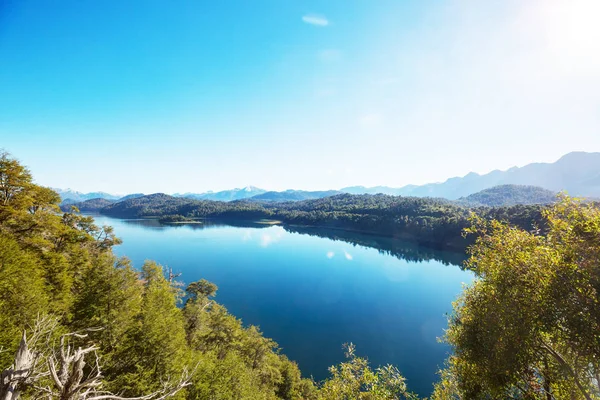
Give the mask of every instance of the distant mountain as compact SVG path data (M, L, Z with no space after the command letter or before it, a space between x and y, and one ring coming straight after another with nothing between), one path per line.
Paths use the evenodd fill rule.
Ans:
M407 186L400 188L395 188L384 186L367 187L363 186L354 186L350 187L346 187L339 190L343 193L354 194L378 194L397 195L401 195ZM409 186L414 186L413 184Z
M65 212L70 210L72 206L76 206L81 212L96 212L107 206L111 205L115 203L115 201L102 198L94 198L96 199L91 199L81 202L77 202L73 203L71 199L68 199L61 204L61 210L65 211Z
M251 186L215 192L175 194L169 197L199 200L230 201L251 199L255 201L298 201L332 196L340 192L351 194L382 194L398 196L429 197L456 200L465 198L469 195L499 186L508 185L535 186L555 193L565 190L571 195L592 198L600 198L600 153L573 152L564 156L554 163L534 163L521 167L514 167L504 171L496 170L483 175L472 172L462 177L450 178L444 182L421 185L408 185L398 188L383 186L368 187L360 186L345 187L339 191L312 191L290 190L281 192L269 191ZM123 201L147 196L140 194L133 194L122 197L102 192L83 193L71 190L54 189L60 194L63 204L83 202L87 200L100 198L117 201ZM514 201L520 201L518 196L529 196L521 191L519 193L507 194L507 199L514 195ZM495 196L499 195L489 193L484 196ZM490 200L491 204L497 200Z
M534 163L521 167L514 167L504 171L496 170L483 175L472 172L462 177L451 178L442 183L433 183L419 186L409 185L397 189L386 187L367 188L358 186L341 189L343 192L355 194L369 193L368 194L380 193L396 195L423 197L441 197L449 199L458 199L480 191L501 185L528 185L537 186L555 192L566 190L570 195L584 197L600 197L600 153L572 152L562 157L554 163Z
M267 192L252 197L248 200L257 201L270 201L274 202L297 201L305 200L322 198L336 195L342 192L334 190L324 191L314 191L292 190L287 190L282 192L272 191Z
M180 197L199 200L231 201L247 199L266 192L266 190L251 186L248 186L244 188L238 188L216 192L194 193L174 194L174 197Z
M129 199L140 198L138 197L142 197L145 195L142 193L136 193L134 194L130 194L122 197L117 200L120 201L124 201Z
M87 200L101 198L111 200L119 200L120 196L107 193L103 192L98 192L84 193L70 189L65 189L51 188L55 191L60 195L62 201L70 200L72 202L82 202Z
M75 200L70 198L68 198L63 200L62 200L60 204L61 208L64 204L64 206L69 205L73 205L79 202Z
M457 203L470 206L487 206L494 207L520 205L545 204L550 204L556 201L557 193L549 190L534 186L520 185L513 185L509 184L492 187L459 199Z

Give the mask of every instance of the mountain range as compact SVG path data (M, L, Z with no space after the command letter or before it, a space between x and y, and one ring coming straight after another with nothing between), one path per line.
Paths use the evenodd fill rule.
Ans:
M84 193L70 189L51 188L58 193L63 201L70 200L67 202L73 203L80 202L92 199L99 198L116 201L122 198L122 196L115 195L104 192L96 192Z
M173 194L174 197L202 200L231 201L249 199L259 201L296 201L326 197L341 193L358 194L381 194L423 197L434 197L455 200L463 199L470 195L488 189L505 185L535 186L547 190L549 194L565 191L574 196L598 198L600 194L600 152L571 152L553 163L534 163L519 167L514 167L504 171L496 170L482 175L472 172L462 177L454 177L440 183L433 183L422 185L408 185L398 188L383 186L370 187L358 186L346 187L339 190L318 191L288 190L279 192L267 190L251 186L215 192ZM75 203L97 198L115 201L120 201L132 197L140 197L144 194L134 194L123 197L102 192L83 193L71 190L54 189L61 195L64 203Z
M554 163L533 163L520 167L514 167L504 171L496 170L482 175L472 172L462 177L451 178L441 183L432 183L419 186L415 185L409 185L399 188L393 188L381 186L369 188L358 186L341 189L342 192L354 194L371 194L380 193L384 194L423 197L439 197L454 200L496 186L509 184L537 186L554 192L567 191L571 196L590 197L600 197L600 152L572 152L562 157Z
M203 193L187 193L181 194L177 193L172 196L179 197L201 200L228 201L241 200L254 197L255 196L263 194L268 191L252 186L248 186L243 188L236 188L231 190L227 190L215 192L211 191Z
M272 191L266 192L262 194L251 197L250 200L257 201L272 201L276 202L291 201L298 201L315 199L327 197L343 193L340 191L335 190L323 191L314 191L292 190L287 190L280 192Z

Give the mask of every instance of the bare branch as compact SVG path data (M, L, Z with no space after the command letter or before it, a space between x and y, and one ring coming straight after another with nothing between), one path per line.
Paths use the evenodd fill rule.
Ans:
M100 357L96 351L100 349L95 345L91 344L86 347L76 346L74 342L88 337L87 333L72 332L61 336L59 341L60 345L56 348L50 344L50 334L57 325L56 321L48 318L39 318L32 330L32 339L29 345L24 331L21 344L15 356L15 361L12 367L0 373L0 400L17 400L24 389L28 388L32 389L35 398L41 398L67 400L163 400L173 396L184 388L191 385L191 378L193 374L185 370L177 382L166 381L159 390L150 394L138 397L128 398L101 390L103 377L101 368ZM94 365L88 373L84 374L87 356L94 353ZM37 383L39 379L49 375L51 379L50 386L41 386ZM45 348L49 349L48 354L44 354L43 350L35 349L33 344L38 345L46 337ZM101 328L86 329L87 332L100 330Z

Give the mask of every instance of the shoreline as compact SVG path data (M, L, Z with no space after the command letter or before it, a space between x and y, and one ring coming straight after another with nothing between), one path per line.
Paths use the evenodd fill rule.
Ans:
M369 230L358 229L350 227L344 227L313 225L290 223L281 220L264 218L260 219L220 218L209 217L203 218L191 219L187 221L159 221L163 217L153 216L145 216L133 218L127 218L115 217L99 213L101 215L111 218L130 220L156 220L162 225L168 226L195 225L207 225L206 222L222 223L233 226L236 226L235 222L239 222L259 226L279 226L283 227L309 229L320 230L318 229L353 233L408 242L437 251L445 251L455 253L464 253L469 245L461 246L457 246L447 243L437 243L420 240L413 236L399 233L387 234L375 231Z

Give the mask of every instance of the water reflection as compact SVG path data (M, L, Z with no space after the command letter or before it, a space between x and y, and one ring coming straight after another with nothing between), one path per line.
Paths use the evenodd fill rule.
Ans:
M400 259L412 262L417 262L438 261L446 265L455 265L462 266L466 258L466 254L462 253L436 250L404 240L400 240L392 238L349 231L325 229L321 228L290 226L284 226L285 230L291 233L297 233L329 239L335 241L342 241L353 245L377 249L380 253L393 256ZM345 258L351 257L348 253ZM334 257L328 254L328 258Z
M437 250L404 240L400 240L393 238L357 232L322 228L282 225L286 232L325 238L334 241L342 241L357 246L377 249L381 254L390 255L405 261L421 263L431 261L437 261L447 265L463 266L467 255L463 253ZM261 229L269 228L274 225L259 221L217 220L208 220L180 223L162 223L156 218L147 218L145 219L122 219L124 223L150 229L162 230L171 229L185 229L200 230L224 227L231 227ZM261 247L267 247L281 238L281 234L263 233L260 238ZM352 260L352 255L346 251L343 255L347 260ZM243 240L249 240L251 233L247 231ZM329 251L326 256L331 259L335 254Z
M161 230L172 229L187 229L200 230L213 228L226 227L251 228L267 228L272 225L258 221L221 220L207 220L209 219L187 222L165 223L156 218L139 218L135 219L118 219L127 224L140 226L141 227Z

